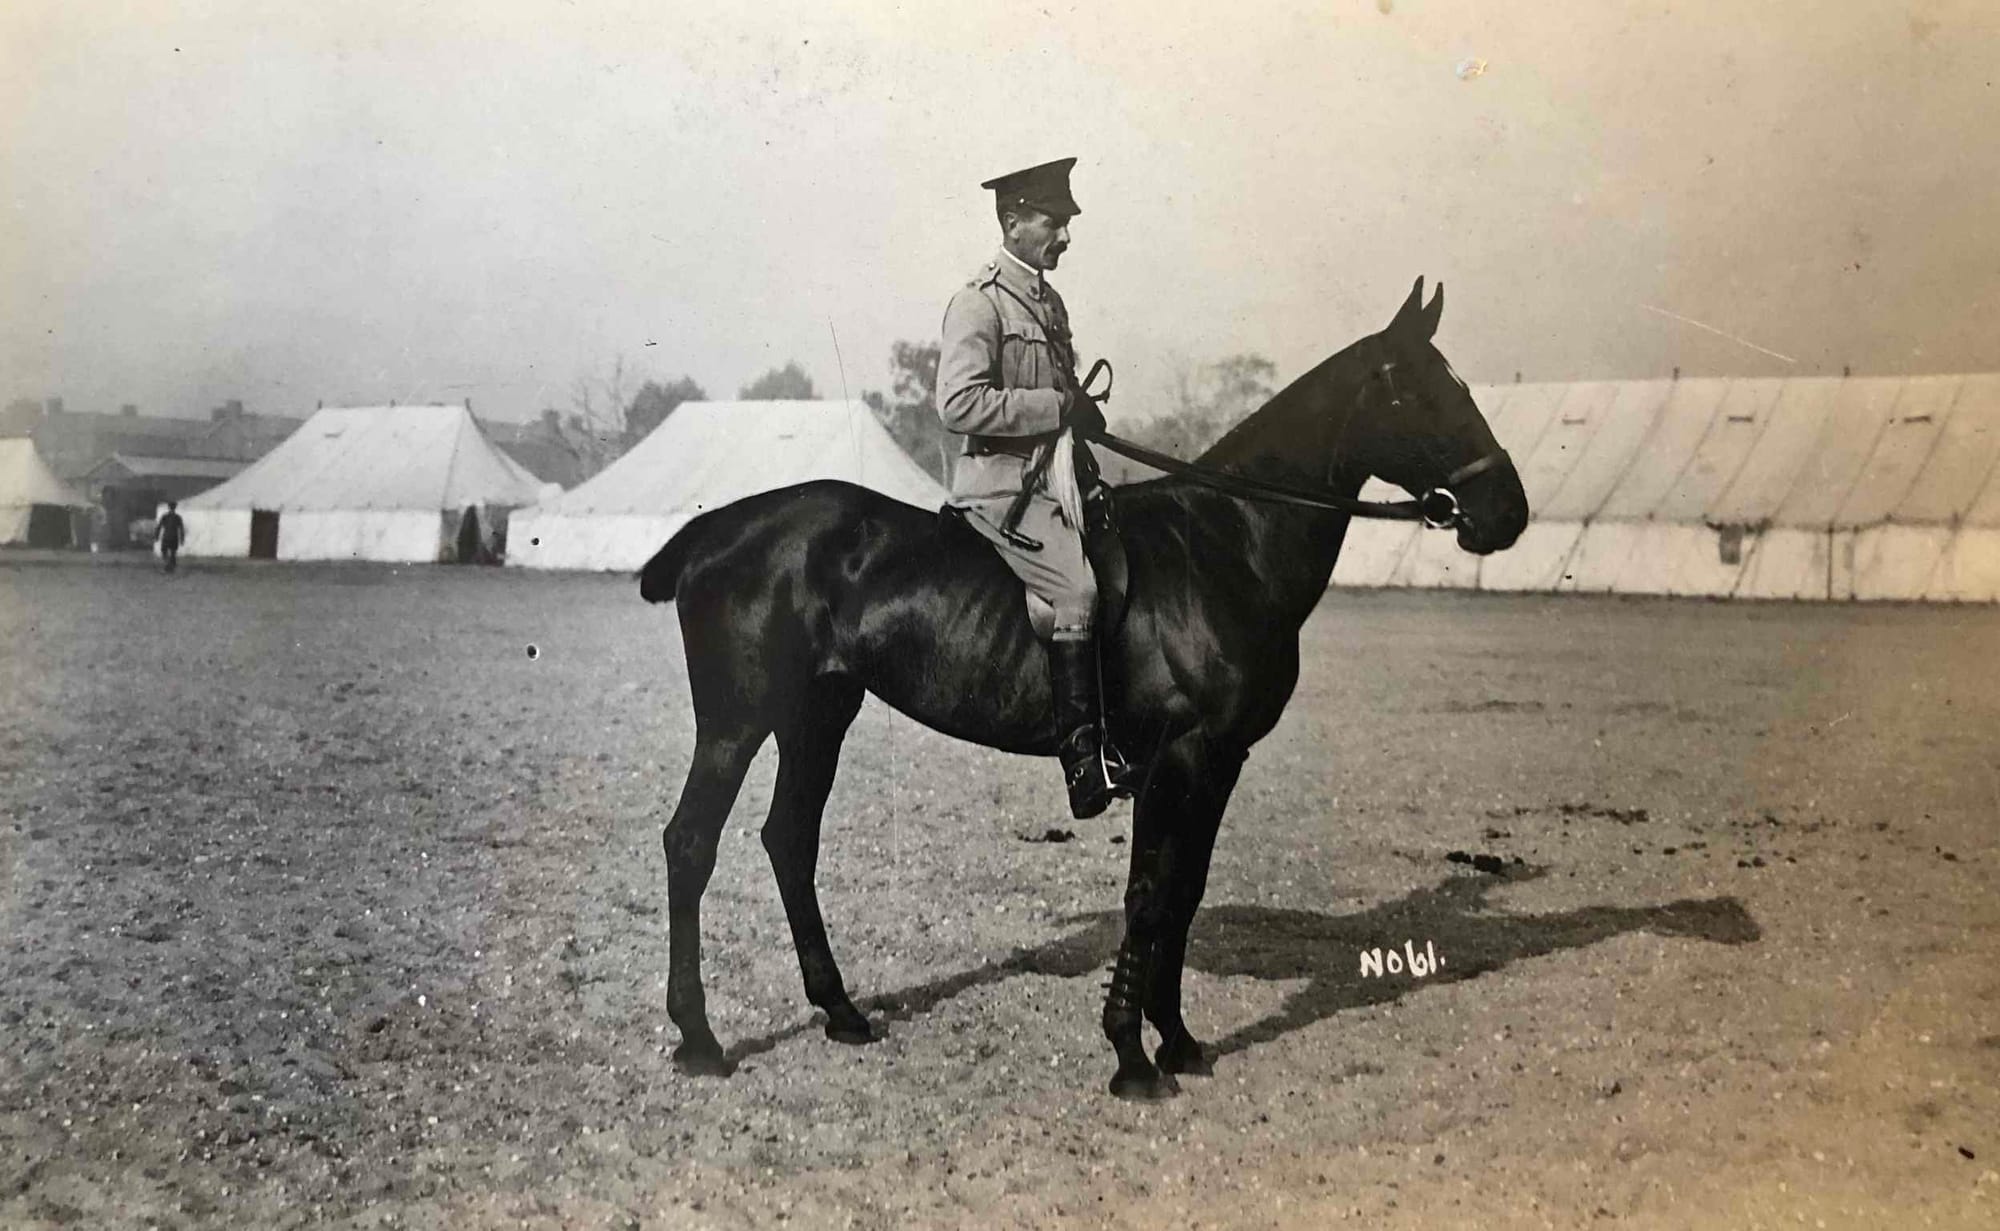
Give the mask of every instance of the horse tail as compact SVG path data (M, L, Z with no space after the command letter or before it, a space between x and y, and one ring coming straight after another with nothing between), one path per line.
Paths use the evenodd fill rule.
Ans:
M643 567L639 574L641 598L648 603L664 603L674 601L682 571L692 548L694 523L690 523L675 534Z

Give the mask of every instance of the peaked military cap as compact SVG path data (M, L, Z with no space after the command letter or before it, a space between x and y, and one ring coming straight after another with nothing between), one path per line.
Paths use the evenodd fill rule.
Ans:
M995 191L998 206L1025 205L1050 215L1075 216L1082 212L1071 194L1069 179L1071 170L1078 160L1072 156L1003 175L983 182L980 187Z

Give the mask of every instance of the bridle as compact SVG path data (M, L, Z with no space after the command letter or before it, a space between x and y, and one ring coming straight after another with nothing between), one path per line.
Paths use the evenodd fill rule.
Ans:
M1141 463L1241 498L1335 511L1362 518L1419 521L1430 529L1455 529L1471 524L1453 488L1510 460L1505 450L1496 445L1494 450L1450 471L1412 500L1389 502L1367 501L1236 474L1177 459L1106 433L1089 435L1084 438ZM1399 411L1404 404L1393 377L1394 363L1384 363L1377 370L1388 388L1390 412ZM1099 367L1109 373L1109 365L1100 359L1080 388L1099 402L1109 395L1108 383L1105 395L1089 394L1088 385L1094 383ZM1442 466L1426 444L1427 459L1436 469ZM1330 487L1334 463L1329 464L1327 483Z
M1496 445L1495 449L1447 473L1441 481L1422 492L1417 499L1425 526L1440 529L1470 525L1453 488L1509 459L1505 450ZM1392 361L1380 364L1377 370L1388 390L1390 412L1401 412L1404 404L1394 376L1396 364ZM1442 464L1426 440L1420 446L1432 470L1441 468Z

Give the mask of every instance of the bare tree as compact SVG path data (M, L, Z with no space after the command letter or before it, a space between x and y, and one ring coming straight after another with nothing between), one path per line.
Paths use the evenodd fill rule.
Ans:
M573 382L571 393L571 426L580 438L578 444L590 473L596 473L622 454L626 441L628 418L633 399L627 388L630 379L625 358L622 354L615 357L608 373L601 376L579 371Z
M1180 458L1192 458L1210 446L1230 428L1272 396L1275 365L1259 354L1237 354L1198 366L1183 359L1174 364L1172 406L1167 413L1132 427L1131 436L1143 444Z

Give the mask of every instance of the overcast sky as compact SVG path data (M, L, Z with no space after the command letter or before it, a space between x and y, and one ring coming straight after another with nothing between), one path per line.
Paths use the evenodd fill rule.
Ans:
M180 3L7 0L0 31L0 397L63 395L71 408L198 414L229 396L279 414L327 404L471 398L481 413L525 418L622 357L639 376L691 374L718 398L790 358L832 393L884 386L893 339L934 339L944 303L996 243L985 177L1053 157L1076 155L1074 245L1058 274L1086 356L1108 355L1120 370L1112 420L1156 406L1176 366L1256 350L1288 378L1387 320L1419 272L1448 286L1440 346L1470 381L1693 373L1943 372L2000 367L2000 4L1806 0L1377 0L919 4L767 1L741 16L714 2Z

